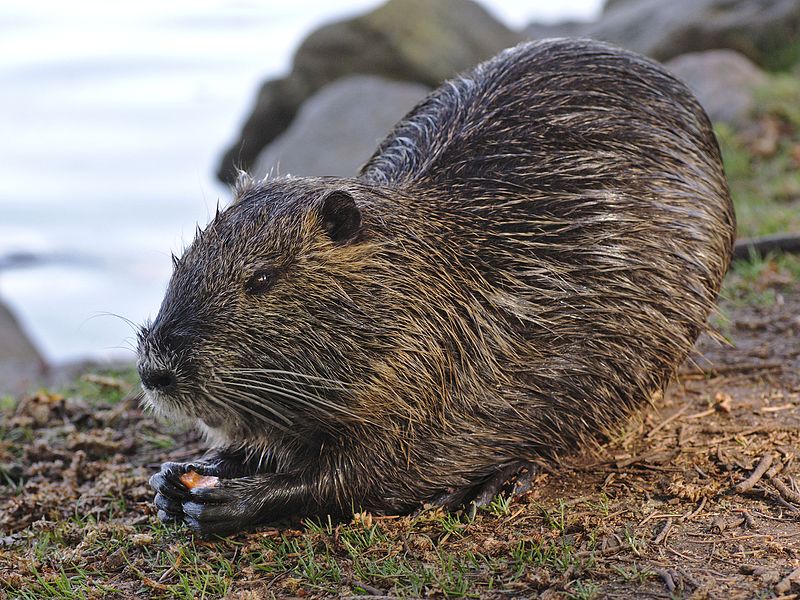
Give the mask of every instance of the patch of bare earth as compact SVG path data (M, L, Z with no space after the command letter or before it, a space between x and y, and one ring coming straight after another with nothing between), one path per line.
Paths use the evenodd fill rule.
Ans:
M160 526L154 517L147 479L162 460L185 460L200 453L196 437L153 421L130 400L102 407L77 398L45 394L28 398L4 413L0 447L0 597L203 597L333 597L342 595L519 597L800 598L800 485L797 453L800 446L800 284L785 285L767 306L724 305L730 347L704 337L668 392L613 441L540 472L533 491L507 505L451 517L429 512L414 518L380 518L363 515L352 524L272 528L211 543L194 541L185 529ZM164 449L175 438L174 450Z
M732 347L704 338L663 399L645 413L641 421L618 440L602 448L599 460L566 464L537 491L542 499L568 499L575 536L599 528L603 535L593 573L608 575L601 586L602 596L628 597L634 588L637 595L722 598L800 597L800 490L797 459L800 446L800 287L778 293L774 305L754 307L723 306L730 319ZM655 574L636 586L618 575L644 568ZM599 492L609 498L607 517L592 507Z

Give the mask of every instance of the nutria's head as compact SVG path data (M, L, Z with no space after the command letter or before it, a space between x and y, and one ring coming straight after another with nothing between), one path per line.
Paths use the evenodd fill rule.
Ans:
M265 429L291 429L325 415L348 419L348 381L369 368L364 353L372 351L364 341L380 335L376 321L369 313L371 290L360 283L374 249L370 233L379 223L371 214L370 194L363 186L334 179L277 179L241 189L235 202L216 217L174 264L174 271L158 315L139 332L138 367L148 403L159 414L197 418L198 424L227 439L264 438Z

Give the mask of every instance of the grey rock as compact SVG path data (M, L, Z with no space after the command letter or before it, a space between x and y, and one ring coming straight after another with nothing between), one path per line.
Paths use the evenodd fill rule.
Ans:
M669 61L665 65L671 72L684 81L697 97L713 122L724 122L737 128L747 124L756 104L754 92L757 87L764 85L768 82L768 76L748 59L739 53L731 50L711 50L709 51L685 54Z
M269 81L262 86L255 106L245 123L239 138L222 158L217 174L222 181L231 182L235 180L237 167L248 170L263 148L288 126L303 101L325 85L345 76L359 73L376 75L395 80L418 82L431 87L510 46L522 41L523 36L510 30L491 16L485 9L470 0L390 0L374 11L352 19L323 26L310 34L303 42L294 57L292 71L286 78Z
M19 322L7 306L0 302L0 394L10 394L15 396L31 389L40 383L46 371L46 363L32 342L23 330Z
M391 81L378 77L361 75L343 78L325 87L305 102L289 128L274 141L259 155L252 173L256 178L271 174L290 174L300 176L354 176L361 165L369 159L379 143L397 122L428 93L429 88L418 84Z
M636 0L606 0L604 4L602 9L603 13L606 13L613 8L623 4L629 4Z
M788 68L800 59L800 0L648 0L609 0L598 22L572 29L570 35L604 40L641 53L662 61L690 52L727 48L740 52L762 67L776 70ZM525 32L533 35L537 30L532 25Z
M127 371L135 369L135 363L128 360L116 359L90 359L81 359L50 365L43 380L44 385L52 389L58 389L68 386L86 374L101 373L108 371ZM76 404L73 408L77 411L81 407ZM67 402L73 401L68 398Z
M547 24L532 23L527 26L524 31L526 38L533 40L541 40L550 38L571 37L584 37L584 32L589 24L582 21L566 21L561 23Z

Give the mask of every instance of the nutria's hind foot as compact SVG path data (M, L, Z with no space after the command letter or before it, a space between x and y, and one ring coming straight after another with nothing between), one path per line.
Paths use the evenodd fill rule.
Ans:
M488 505L499 495L503 494L507 498L518 497L531 489L536 470L532 462L519 461L502 468L477 485L444 492L425 505L425 507L442 508L448 511L454 510L469 504L471 512L476 508Z
M531 489L535 472L534 464L526 462L512 464L497 472L480 485L472 502L478 507L490 504L494 498L502 493L509 499L523 494Z

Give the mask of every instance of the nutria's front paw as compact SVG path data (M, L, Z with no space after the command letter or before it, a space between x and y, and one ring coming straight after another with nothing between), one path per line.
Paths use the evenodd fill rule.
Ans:
M163 464L160 471L151 477L149 483L156 492L154 503L158 511L158 518L164 522L172 522L184 520L183 504L189 500L192 487L196 484L198 478L209 477L217 477L216 469L211 465L200 463L182 463L168 462Z
M183 521L197 534L204 538L227 535L250 528L257 524L256 514L258 510L250 496L242 485L240 480L220 480L215 486L197 487L189 492L187 499L182 505Z

